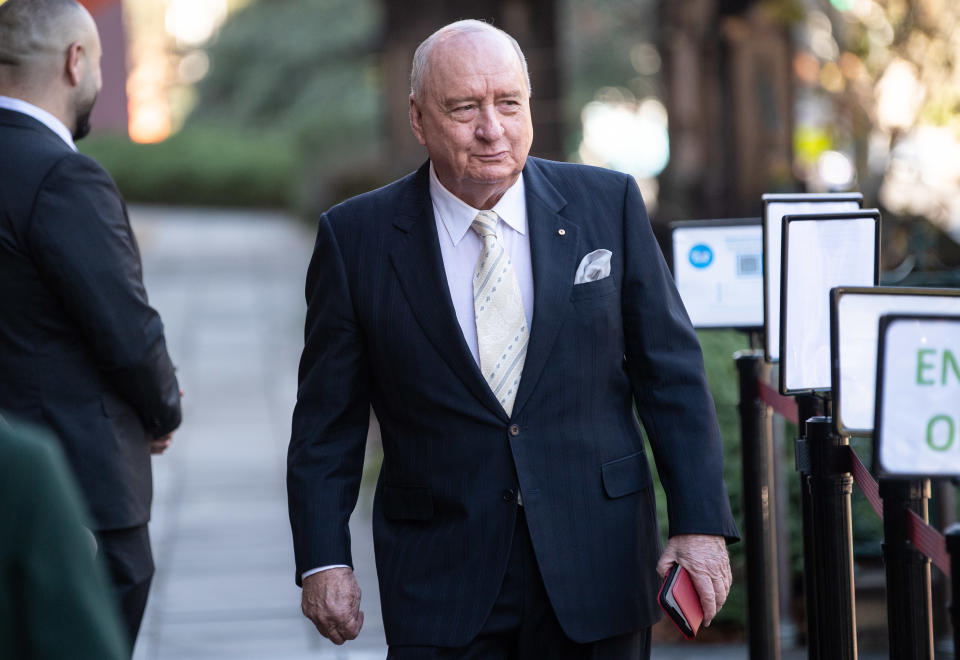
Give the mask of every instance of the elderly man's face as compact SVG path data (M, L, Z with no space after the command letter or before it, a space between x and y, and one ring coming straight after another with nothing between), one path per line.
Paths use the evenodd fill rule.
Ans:
M480 32L456 36L438 44L431 53L422 96L419 100L411 98L411 124L418 139L426 147L439 179L449 190L475 208L490 209L516 180L523 168L532 142L532 126L527 85L518 56L508 41L498 35Z

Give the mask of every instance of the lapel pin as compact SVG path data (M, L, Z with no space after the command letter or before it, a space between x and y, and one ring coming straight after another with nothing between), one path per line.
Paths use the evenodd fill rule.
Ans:
M566 232L565 229L561 228L558 231L558 235L561 236L565 236Z

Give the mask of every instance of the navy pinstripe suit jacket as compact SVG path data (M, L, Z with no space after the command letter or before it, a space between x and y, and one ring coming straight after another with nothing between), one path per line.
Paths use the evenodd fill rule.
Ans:
M535 290L530 344L512 417L508 417L487 386L463 338L447 288L429 193L427 165L397 182L334 207L321 217L306 287L308 311L297 402L288 457L288 492L298 574L313 567L351 562L348 520L358 497L370 403L380 420L384 455L374 506L374 539L386 636L390 644L458 646L473 640L491 610L503 578L515 523L516 503L507 491L522 490L527 519L542 577L563 630L575 641L588 642L649 626L658 618L656 565L660 549L649 465L633 403L645 427L668 499L670 534L705 533L737 537L721 472L722 448L698 342L654 238L637 185L630 177L606 170L529 158L524 171ZM601 247L612 251L612 273L603 280L573 285L581 257Z

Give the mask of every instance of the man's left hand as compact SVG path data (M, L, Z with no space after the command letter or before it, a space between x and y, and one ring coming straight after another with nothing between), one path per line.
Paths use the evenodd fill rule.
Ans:
M699 595L704 615L704 625L708 627L725 601L732 583L732 577L725 539L721 536L693 534L671 536L657 566L657 571L662 576L666 575L674 563L678 563L687 571Z

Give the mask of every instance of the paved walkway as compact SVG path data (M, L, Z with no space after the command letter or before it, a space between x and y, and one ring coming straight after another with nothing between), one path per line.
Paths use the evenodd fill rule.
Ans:
M185 396L183 425L167 455L155 458L155 498L151 528L158 570L135 656L136 660L278 659L319 658L363 660L385 657L385 650L372 557L369 519L370 497L362 498L353 526L358 574L364 594L366 624L360 638L340 648L321 638L300 612L286 507L285 461L304 317L303 284L313 239L309 229L283 216L254 213L196 211L135 207L130 214L141 243L146 283L151 301L164 318L169 346Z
M321 638L299 611L299 589L294 585L292 548L285 501L285 460L304 319L303 282L313 240L312 230L281 215L136 207L130 212L143 252L145 279L151 301L165 320L169 345L185 395L185 423L167 454L155 459L155 497L151 530L158 569L134 660L280 660L315 659L368 660L385 658L370 532L371 493L364 492L352 523L354 558L364 596L365 626L359 638L340 648ZM653 660L746 660L744 646L683 645L655 648ZM785 660L806 657L799 653L784 655Z

